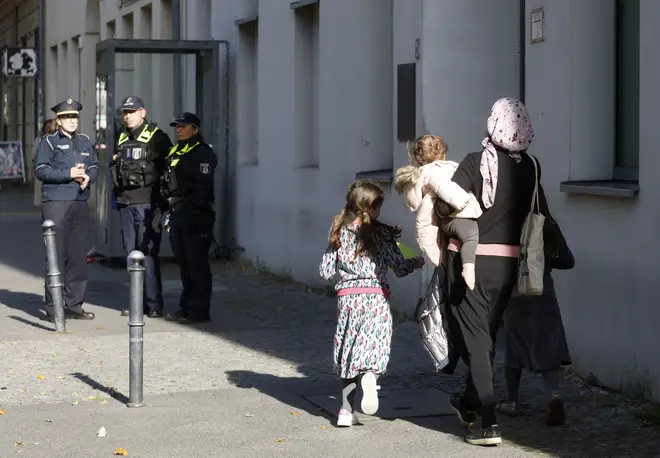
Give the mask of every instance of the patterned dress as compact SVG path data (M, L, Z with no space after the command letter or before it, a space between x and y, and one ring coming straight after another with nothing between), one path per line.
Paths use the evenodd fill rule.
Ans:
M371 370L377 374L384 373L389 362L392 333L392 319L388 299L382 294L361 293L338 297L337 316L338 320L334 341L334 370L341 378L350 379ZM414 269L415 259L405 260L395 241L390 238L381 242L377 256L373 259L363 254L356 257L357 240L356 233L357 226L346 226L341 229L340 236L341 247L337 250L329 246L324 255L319 270L321 276L328 281L338 274L339 280L335 287L337 291L347 288L362 287L382 288L389 291L389 284L386 278L388 267L392 268L396 276L400 277L410 274Z

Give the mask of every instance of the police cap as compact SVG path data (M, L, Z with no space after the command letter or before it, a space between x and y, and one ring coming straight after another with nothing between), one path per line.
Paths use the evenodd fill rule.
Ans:
M139 97L135 96L129 96L122 100L122 103L120 109L122 111L126 110L127 111L132 111L140 109L145 107L143 100Z
M184 112L179 114L175 117L174 121L170 123L170 126L185 125L193 125L199 129L201 122L199 118L196 114L188 112Z
M82 104L79 102L72 99L67 100L59 103L50 109L55 113L56 116L71 115L78 115L82 108Z

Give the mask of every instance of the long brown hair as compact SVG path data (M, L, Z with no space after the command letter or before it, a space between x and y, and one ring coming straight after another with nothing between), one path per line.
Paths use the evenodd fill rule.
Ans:
M334 249L339 249L341 245L340 236L341 228L356 220L360 223L357 229L357 241L358 249L356 255L364 253L374 257L377 253L379 243L384 239L394 239L399 237L401 233L401 228L389 226L378 221L371 216L375 211L380 209L384 201L384 191L373 180L358 180L351 185L346 195L346 205L334 218L328 236L329 242Z

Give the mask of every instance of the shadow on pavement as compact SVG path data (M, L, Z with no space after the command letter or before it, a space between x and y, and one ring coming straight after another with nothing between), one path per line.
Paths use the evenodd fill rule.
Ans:
M52 327L48 327L45 325L31 321L21 317L15 316L9 316L7 317L11 319L36 328L39 329L51 332L55 332L54 324Z
M228 371L226 375L228 380L235 386L242 389L255 389L268 396L292 407L292 416L303 411L311 415L326 418L334 424L333 417L320 408L309 402L303 396L310 394L314 394L325 391L336 391L338 387L337 381L329 379L320 384L305 378L289 377L281 377L270 374L257 373L252 371ZM328 387L324 391L323 387Z
M0 289L0 304L3 304L10 308L21 311L32 317L43 320L45 314L41 311L43 307L43 297L39 295L31 293L15 291L10 291L6 289ZM35 323L12 315L12 319L37 327L45 327L49 330L46 325Z
M113 388L105 386L87 375L80 373L72 373L71 376L80 381L84 383L93 389L104 393L108 395L116 400L121 403L126 404L129 402L129 398L120 392Z

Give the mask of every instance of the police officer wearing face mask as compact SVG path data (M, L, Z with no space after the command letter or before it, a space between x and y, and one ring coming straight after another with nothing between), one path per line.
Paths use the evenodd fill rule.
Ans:
M200 133L200 120L195 114L186 112L178 115L170 125L176 127L178 142L168 154L163 189L169 203L168 227L173 253L180 267L180 273L183 289L179 303L179 310L175 313L166 315L166 319L184 324L198 323L210 321L210 304L212 289L212 277L209 258L209 252L213 237L213 227L215 219L214 202L214 174L217 164L217 157L209 145L205 143Z
M87 286L87 264L86 259L89 228L89 210L87 202L90 196L90 187L96 181L98 174L98 162L97 153L89 137L82 133L77 133L82 104L69 98L50 109L56 114L57 131L44 137L39 144L35 159L35 176L43 183L42 192L42 218L52 220L55 224L55 239L59 268L64 280L64 306L65 318L94 320L94 313L86 312L82 307ZM47 280L44 296L46 319L54 321L53 303Z
M120 108L125 126L118 139L110 169L113 180L113 189L120 215L122 237L124 248L127 254L136 249L145 254L145 315L154 318L163 316L162 282L159 260L159 252L162 226L160 182L165 166L165 158L172 146L169 136L154 124L146 121L146 110L141 97L131 96L124 99ZM123 310L121 315L128 316L129 310Z

